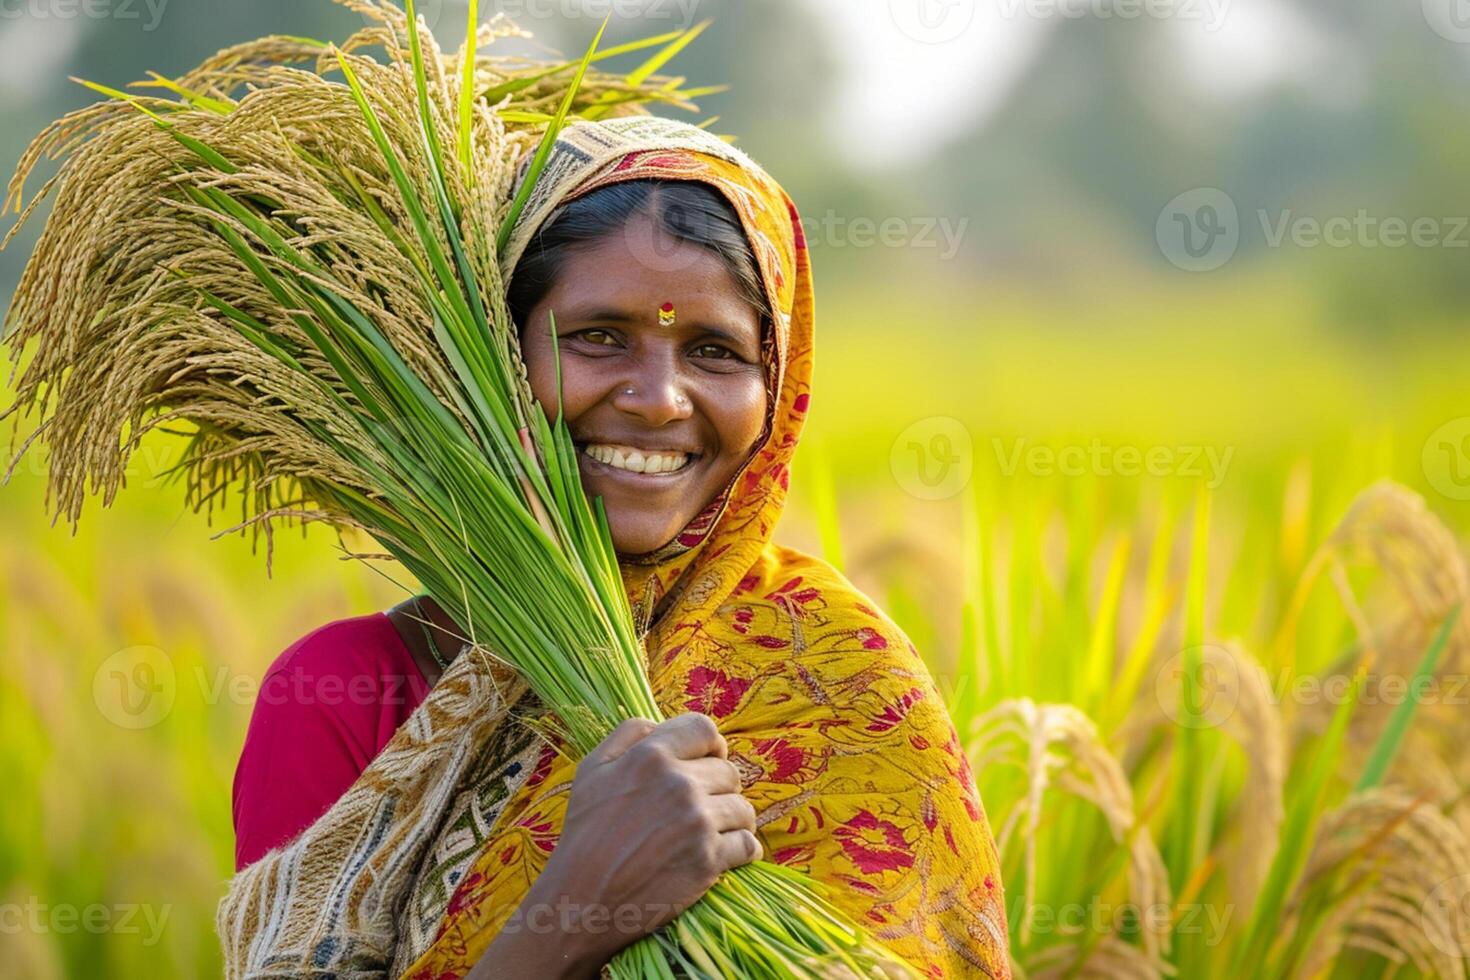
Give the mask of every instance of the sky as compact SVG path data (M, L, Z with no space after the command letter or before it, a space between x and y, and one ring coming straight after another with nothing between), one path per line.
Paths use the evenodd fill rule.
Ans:
M858 165L881 170L918 159L956 134L976 127L1004 101L1044 46L1048 33L1074 17L1093 16L1132 20L1150 16L1163 20L1182 74L1206 96L1227 100L1245 99L1278 82L1319 76L1331 62L1331 36L1291 7L1274 0L801 0L825 19L846 72L829 124L839 145ZM876 127L886 134L881 142L870 138Z

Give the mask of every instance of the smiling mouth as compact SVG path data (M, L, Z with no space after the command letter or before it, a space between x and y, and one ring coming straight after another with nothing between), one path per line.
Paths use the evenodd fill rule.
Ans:
M700 455L679 451L646 449L622 444L588 443L581 446L581 454L606 467L620 472L648 476L672 476L685 470Z

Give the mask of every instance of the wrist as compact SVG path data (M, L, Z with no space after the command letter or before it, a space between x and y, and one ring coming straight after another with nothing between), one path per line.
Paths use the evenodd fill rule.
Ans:
M558 980L592 980L598 976L602 965L617 950L603 948L593 941L603 937L589 935L581 927L575 914L578 907L556 874L542 873L522 900L465 980L509 980L527 975Z
M527 939L545 947L557 967L557 976L578 980L597 977L603 964L636 936L619 939L604 916L600 916L597 895L583 887L573 876L562 875L558 862L551 860L533 883L518 911L522 932Z

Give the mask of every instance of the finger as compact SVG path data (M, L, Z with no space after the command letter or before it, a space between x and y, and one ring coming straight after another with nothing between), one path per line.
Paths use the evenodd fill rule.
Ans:
M727 756L727 747L714 722L707 714L688 712L660 724L647 738L662 742L677 759L696 759L708 756L717 756L722 759Z
M658 726L651 719L633 718L620 723L611 733L588 754L587 760L597 764L607 763L613 761L652 733Z
M681 767L695 779L702 790L711 795L736 793L740 792L742 785L740 774L735 765L727 760L712 756L681 762Z
M760 859L763 855L763 849L756 835L751 830L745 828L720 833L716 846L717 857L722 868L726 870Z
M757 816L755 808L746 798L737 793L727 793L711 797L708 803L708 811L712 816L716 829L722 832L728 832L743 829L755 832Z

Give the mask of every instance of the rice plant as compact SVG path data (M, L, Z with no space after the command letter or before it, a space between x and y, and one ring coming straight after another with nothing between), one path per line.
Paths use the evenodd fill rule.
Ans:
M1150 522L1123 528L1097 524L1096 502L1107 490L1097 477L1069 481L1070 506L1037 486L980 475L964 508L964 544L953 571L965 585L949 610L961 619L952 656L937 651L936 670L952 680L950 700L1001 847L1018 977L1465 977L1470 934L1462 903L1470 881L1470 810L1463 792L1463 697L1453 697L1470 659L1470 629L1459 613L1470 595L1470 566L1451 532L1411 490L1385 482L1363 491L1280 591L1261 577L1239 575L1254 559L1240 552L1213 564L1207 550L1229 537L1214 527L1209 492L1162 492L1139 502ZM1282 502L1260 513L1287 518L1272 533L1255 525L1245 537L1250 548L1267 550L1312 521L1300 467L1285 482ZM1257 650L1216 632L1211 621L1235 601L1274 613L1260 626L1271 641ZM893 565L857 554L852 573L903 588ZM1216 570L1236 577L1233 591L1212 580Z

